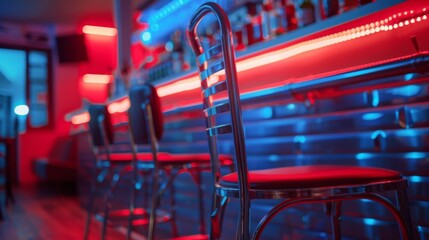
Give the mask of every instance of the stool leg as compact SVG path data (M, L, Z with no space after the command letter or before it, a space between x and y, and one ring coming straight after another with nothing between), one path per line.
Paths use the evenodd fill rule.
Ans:
M330 212L331 218L331 222L333 238L335 240L340 240L341 238L341 230L340 226L341 220L341 201L334 201L332 202L326 203L331 205L331 214Z
M210 239L217 240L215 239L220 239L221 229L222 208L221 203L221 197L214 193L213 194L213 199L211 217L210 231L209 235Z
M93 187L94 189L91 189L90 195L88 201L87 212L87 216L85 225L84 236L84 240L87 240L90 232L91 221L93 209L93 203L95 198L95 188Z
M108 190L107 191L104 202L104 215L102 223L101 235L101 239L104 240L106 236L107 226L107 221L109 217L109 213L111 206L111 200L115 199L114 198L114 193L116 186L117 182L118 182L120 177L120 173L115 173L112 178L111 183Z
M127 240L131 239L132 225L133 220L134 216L135 205L136 199L136 194L138 181L137 176L138 176L136 171L137 171L136 167L134 167L133 172L133 177L131 186L130 191L130 197L129 210L128 223L127 234L126 238Z
M152 180L152 195L151 200L149 225L148 234L148 240L153 240L154 238L154 232L156 225L156 211L158 203L158 197L159 193L158 189L159 175L159 171L158 169L154 169L154 174Z
M3 221L4 220L3 209L2 211L3 206L1 204L3 203L0 202L0 221Z
M237 229L236 238L238 239L247 240L245 239L250 239L249 233L250 229L250 200L248 196L244 196L240 197L240 204L241 212L240 210L241 215L239 217L239 225Z
M397 206L400 212L404 219L406 226L407 231L408 232L404 233L401 232L401 239L407 239L411 240L414 239L414 234L410 211L408 198L407 194L406 189L404 189L396 191L396 198ZM406 236L403 235L405 234Z
M202 179L201 174L202 174L200 170L197 170L196 179L196 183L198 188L198 192L199 210L200 228L200 233L202 234L206 234L205 228L206 229L205 223L204 212L203 194L202 183Z
M143 181L143 218L145 218L149 220L150 218L149 193L149 181L151 174L148 174L146 172ZM149 224L145 224L144 227L144 231L147 232L149 231Z
M89 236L90 232L91 223L93 211L94 211L94 202L96 197L98 185L101 184L104 180L104 178L106 170L101 170L99 174L95 174L95 172L92 173L92 179L88 201L87 210L87 216L85 225L84 236L84 240L87 240Z
M110 207L110 201L111 197L110 196L109 198L110 194L109 192L108 195L105 200L104 207L104 213L102 222L101 235L101 239L104 240L106 236L107 226L107 221L109 213Z
M171 213L171 217L172 233L174 237L178 237L178 232L176 224L176 218L175 201L175 189L173 181L170 184L169 189L170 187L170 199Z
M136 191L134 184L133 185L130 190L130 197L129 214L128 219L127 234L126 238L127 240L131 239L132 225L133 220L134 216L135 205Z

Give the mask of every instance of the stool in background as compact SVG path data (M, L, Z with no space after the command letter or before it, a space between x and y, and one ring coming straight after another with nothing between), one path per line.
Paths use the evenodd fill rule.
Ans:
M198 202L200 225L200 234L185 237L183 236L179 239L206 239L205 225L203 212L203 192L200 175L202 171L210 171L210 155L206 153L199 153L179 154L167 153L158 151L158 141L162 138L163 130L163 115L161 108L160 100L155 88L149 84L145 84L135 86L130 89L129 97L131 105L129 111L129 127L135 156L139 155L139 147L147 146L152 155L151 161L138 159L139 162L146 162L152 164L153 169L152 176L152 191L151 208L148 239L155 239L156 222L158 205L165 190L169 187L171 192L170 199L171 203L170 208L172 209L171 218L173 233L175 237L179 235L175 223L174 178L183 173L190 173L198 188ZM230 166L232 162L231 156L227 155L219 155L220 163L224 166ZM165 178L161 183L160 174L164 174Z
M91 177L92 181L87 211L87 218L85 228L84 239L88 238L90 229L91 221L94 209L94 203L97 193L100 192L103 198L103 217L101 238L105 240L107 223L109 217L114 217L127 218L129 223L136 212L139 214L145 214L144 209L121 209L114 212L110 212L110 206L117 183L124 175L135 171L133 161L133 156L130 152L122 153L112 152L111 148L115 142L114 131L110 116L106 105L90 105L88 109L90 116L89 126L90 140L95 159L92 169L94 171ZM129 184L131 192L134 192L133 188L135 179L131 179L132 183ZM129 240L131 233L131 227L128 227L127 236Z

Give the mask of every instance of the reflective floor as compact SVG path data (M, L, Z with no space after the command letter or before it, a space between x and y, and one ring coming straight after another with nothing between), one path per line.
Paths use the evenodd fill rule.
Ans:
M5 218L0 224L0 239L5 240L55 240L59 239L66 240L83 239L84 226L86 215L85 211L79 204L77 196L75 192L72 188L63 186L33 186L21 186L14 189L15 203L10 204L4 208ZM125 227L108 227L107 239L125 239ZM92 227L89 239L100 239L100 225L99 221L93 220ZM132 239L145 239L140 235L135 235Z

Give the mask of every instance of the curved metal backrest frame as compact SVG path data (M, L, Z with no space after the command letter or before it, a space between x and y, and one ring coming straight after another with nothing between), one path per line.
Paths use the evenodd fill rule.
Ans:
M138 145L150 145L152 155L155 166L158 166L157 156L158 150L158 141L162 138L163 132L163 114L161 108L160 100L155 87L148 83L145 84L132 86L129 93L130 107L128 111L129 125L130 139L132 146L134 162L135 165L137 161Z
M146 106L150 106L151 110L156 140L161 140L163 133L163 116L161 108L160 99L155 88L150 84L146 83L141 85L136 85L132 87L129 92L130 107L128 111L129 123L132 130L132 135L134 143L139 144L148 144L150 140L148 118L147 119L148 114L146 110Z
M290 206L303 203L328 202L334 203L333 222L333 230L335 236L339 236L339 226L339 210L337 201L353 199L368 199L376 201L386 206L400 223L402 232L408 232L408 236L412 236L412 232L406 222L411 222L407 208L408 204L405 190L406 180L402 179L394 182L386 182L363 185L355 185L344 187L332 187L309 189L300 189L262 190L254 190L250 192L248 180L248 173L246 157L244 132L242 122L240 100L237 82L237 76L235 64L235 58L229 21L224 11L216 3L204 3L196 12L192 18L188 28L188 40L197 57L197 64L200 72L203 104L206 120L215 185L220 177L219 167L218 158L217 135L232 132L234 138L235 158L238 172L239 188L238 192L241 210L239 215L241 221L237 227L237 239L250 239L249 211L251 198L285 198L268 213L257 226L253 236L258 240L264 228L277 213ZM221 44L204 50L198 38L196 29L201 20L209 13L214 13L217 18L221 32ZM395 209L391 202L374 193L385 190L396 190L397 197L399 202L399 210L403 212L404 222L401 218L401 213ZM216 197L223 196L222 202L229 197L237 197L235 189L217 185ZM227 83L221 82L210 85L209 77L219 71L224 66ZM214 116L230 112L232 125L217 125ZM215 104L213 95L226 90L228 90L228 101ZM216 59L221 51L223 55L223 63L209 66L210 60ZM212 225L220 225L216 216L220 208L215 207L212 217ZM220 226L213 230L212 226L211 237L220 238ZM215 197L215 201L220 199Z
M218 182L220 175L217 140L213 137L226 131L232 130L234 141L235 158L237 170L239 177L239 183L242 205L248 205L250 197L249 192L248 171L245 144L244 130L242 124L242 119L240 97L237 81L237 74L235 62L235 54L230 24L227 15L220 6L213 2L209 2L202 5L193 16L189 25L187 33L190 45L197 56L201 80L202 96L204 100L207 129L207 133L209 137L210 151L215 184ZM214 94L221 90L225 90L223 83L214 84L210 87L206 78L213 73L220 70L219 64L214 66L215 69L210 69L205 62L218 53L222 53L223 63L225 71L226 80L226 87L228 91L227 97L229 102L229 109L223 104L216 105L211 101L205 101L209 96ZM221 33L221 46L217 45L209 49L205 53L197 35L197 28L202 19L209 13L213 13L217 18ZM224 113L230 110L231 120L231 125L216 126L210 116L220 112Z
M90 116L90 119L88 123L90 138L92 145L93 150L95 155L99 155L99 148L101 147L105 149L107 160L110 160L110 144L114 143L114 139L113 126L111 120L111 116L110 116L106 105L98 104L93 104L88 107L88 112Z

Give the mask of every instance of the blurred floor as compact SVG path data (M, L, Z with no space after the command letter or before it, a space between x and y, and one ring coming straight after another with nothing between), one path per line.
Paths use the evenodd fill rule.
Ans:
M74 191L58 185L54 188L43 185L33 185L29 186L22 186L14 189L15 202L6 207L4 221L0 222L0 239L5 240L72 240L83 239L83 235L86 213L84 209L79 205L77 196ZM126 229L123 227L108 227L107 240L125 239L125 233ZM101 225L99 221L93 220L89 239L100 239L100 229ZM140 235L135 235L132 239L145 239Z

